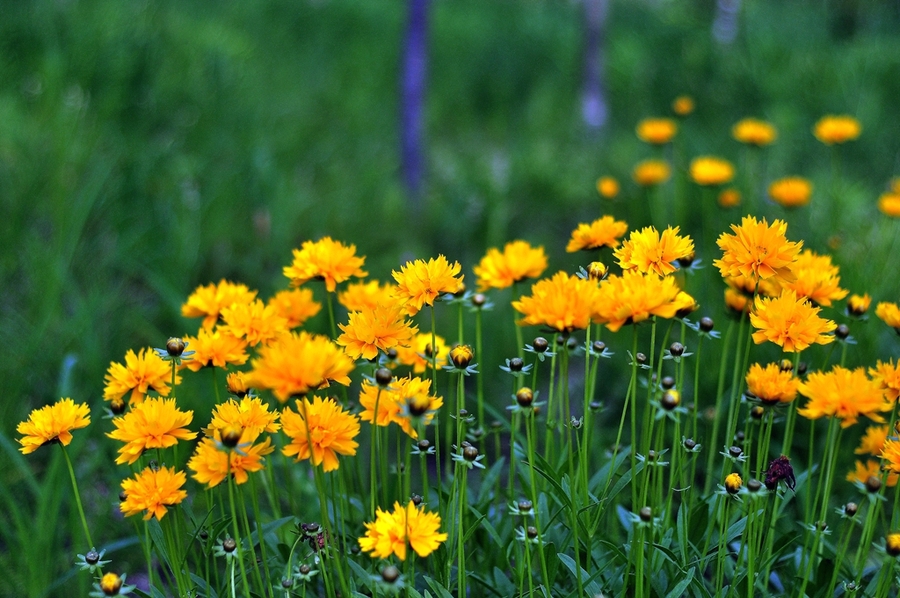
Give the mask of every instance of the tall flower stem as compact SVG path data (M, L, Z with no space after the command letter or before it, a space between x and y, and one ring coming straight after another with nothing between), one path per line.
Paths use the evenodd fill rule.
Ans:
M535 414L532 408L525 413L526 425L527 447L528 455L532 506L534 515L535 525L538 531L538 550L541 569L542 580L545 588L550 588L552 584L549 578L543 540L544 531L542 527L542 523L538 504L538 491L534 465L535 455L536 434L535 429ZM526 551L528 551L527 542L527 533L526 536Z
M376 396L373 419L371 427L372 431L372 444L370 448L370 490L369 494L370 500L370 517L374 520L376 512L376 497L377 489L376 460L379 453L379 437L377 419L378 421L379 405L382 392L382 387L379 385Z
M65 445L60 444L66 463L76 501L76 504L87 541L88 546L93 547L94 546L87 523L77 483L72 463L69 456Z
M514 310L513 315L513 323L515 331L517 347L516 346L517 355L520 359L524 357L524 345L523 336L521 328L516 321L516 315ZM518 282L515 282L512 289L513 301L514 302L519 300L519 295Z
M748 365L750 348L752 344L752 338L749 332L749 318L746 313L742 313L738 338L737 350L735 354L735 361L732 376L732 389L727 418L728 425L725 440L727 445L733 442L739 418L740 406L740 398L743 385L742 381ZM723 462L721 478L725 478L728 460ZM743 356L739 351L743 346Z
M580 553L579 513L576 493L577 482L572 452L573 452L572 426L567 421L563 421L567 438L566 447L570 486L569 493L573 540L575 557L576 581L578 596L584 596ZM568 376L569 354L567 347L563 346L560 350L562 354L560 362L560 383L562 385L563 403L567 419L570 415L569 381Z
M478 376L476 380L477 386L477 407L478 425L484 430L486 425L485 423L484 400L484 384L483 380L484 376ZM476 341L475 354L481 359L483 359L483 337L482 310L480 307L476 311L476 326L475 333ZM438 392L434 388L434 393Z
M457 581L458 589L458 598L467 598L466 586L467 576L465 558L465 548L464 544L465 534L465 515L467 504L466 497L468 464L464 463L457 463L457 472L458 482L457 486L458 520L457 539L458 545L457 549L458 553Z
M724 583L724 567L727 554L726 547L726 532L728 528L729 504L730 499L726 496L720 497L721 505L721 519L719 531L715 585L716 588L722 588Z
M229 503L232 522L232 531L236 545L237 554L235 558L237 558L239 562L242 582L245 598L250 598L250 593L243 556L243 543L241 538L236 510L234 494L234 487L235 483L231 474L231 455L229 452L226 477L228 483Z
M715 455L718 454L719 444L719 435L722 407L724 399L724 386L727 367L731 345L731 339L734 328L734 321L730 321L726 331L720 363L715 400L713 429L708 450L708 454L706 468L706 479L704 485L704 495L708 495L712 487L714 477L712 474Z
M255 478L249 475L251 500L260 548L264 572L266 580L271 581L271 576L269 570L266 545L261 524L262 519L259 507L258 495L256 487ZM270 583L266 584L269 595L274 598L274 591Z

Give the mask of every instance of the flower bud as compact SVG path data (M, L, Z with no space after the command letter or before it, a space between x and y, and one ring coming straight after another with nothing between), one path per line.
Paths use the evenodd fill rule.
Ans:
M712 318L706 317L702 317L699 323L700 330L706 333L708 333L712 331L714 327L714 322Z
M606 347L605 343L601 341L594 341L592 344L592 348L596 353L601 354L605 351Z
M696 443L693 439L689 438L688 438L683 441L683 445L686 450L691 451L695 448L697 444Z
M517 507L521 513L528 513L532 511L533 505L532 501L527 500L523 500L518 503Z
M845 504L843 508L845 515L849 517L854 517L858 511L858 506L855 502L850 502Z
M421 505L423 501L423 497L419 495L415 494L411 494L411 501L415 506L419 506Z
M456 345L450 352L450 358L453 364L456 368L463 369L467 368L472 361L474 354L472 348L468 345Z
M536 337L532 344L532 348L538 353L543 353L547 351L549 347L549 343L546 338L542 337Z
M601 262L591 262L588 267L588 276L590 280L599 282L606 278L608 274L608 267Z
M839 324L835 331L835 336L840 339L844 340L850 335L850 331L849 327L845 324Z
M281 585L283 589L289 590L293 585L293 579L285 577L283 577L281 581Z
M487 301L487 297L481 293L477 293L472 296L471 300L474 307L480 307L484 306Z
M538 531L536 527L532 526L528 526L526 529L526 533L529 539L534 539L538 537Z
M515 357L511 359L510 358L508 368L509 366L510 371L515 372L521 372L524 366L524 362L521 358Z
M378 385L382 387L388 386L393 379L393 375L391 371L387 368L378 368L375 373L375 380Z
M228 537L223 542L222 546L223 550L227 553L231 553L235 551L237 547L236 541L232 538Z
M473 446L468 446L463 449L463 456L466 461L473 462L476 460L479 455L479 452L477 448Z
M740 447L736 446L731 446L728 450L728 452L731 457L736 459L740 457L743 453L742 449Z
M728 493L733 495L738 493L742 487L743 483L742 479L740 475L736 473L732 473L725 477L724 486Z
M671 411L675 409L679 406L681 400L680 393L674 389L669 389L664 392L660 400L660 404L666 411Z
M635 355L635 358L638 364L646 364L647 360L647 356L643 353L639 352Z
M689 268L693 263L696 257L693 251L688 254L688 255L678 258L677 261L680 267L685 268Z
M429 440L425 439L423 439L418 441L417 445L420 451L424 452L428 451L431 445Z
M650 506L645 506L639 510L639 515L640 519L644 522L649 522L652 520L653 516L652 510Z
M243 430L240 426L229 425L224 427L220 431L221 441L224 446L228 448L235 448L240 441Z
M519 406L525 408L530 407L533 402L533 393L531 389L527 387L522 387L517 391L516 396L516 400Z
M100 557L99 553L93 548L85 554L84 559L87 564L92 565L96 565L98 561L99 563Z
M166 349L169 356L176 357L180 357L184 351L185 347L185 343L182 338L174 337L169 338L166 344Z
M662 378L661 385L663 389L668 390L674 388L675 384L675 379L670 376L666 376Z
M385 351L386 356L389 360L394 361L398 358L398 353L396 349L392 347L392 348L387 349L386 353Z
M757 479L752 479L747 482L747 487L750 492L755 493L761 489L762 485Z
M788 359L782 359L779 363L779 369L783 372L789 372L793 370L793 363Z
M400 571L396 566L390 565L383 569L381 574L383 581L389 584L393 584L400 578Z
M753 406L750 411L750 414L752 418L757 420L761 419L765 414L765 409L759 405Z
M679 357L683 355L685 348L681 343L676 341L671 344L669 350L670 354L675 357Z
M121 577L114 573L105 573L102 577L99 583L100 588L104 595L109 596L114 596L118 594L122 587L123 581Z
M891 533L886 536L886 543L885 547L888 554L893 557L900 556L900 533Z
M873 476L869 476L865 482L865 486L868 492L872 493L876 493L881 489L882 483L879 477Z
M110 405L110 409L114 415L121 415L126 410L126 405L124 401L120 398L116 398L111 401Z

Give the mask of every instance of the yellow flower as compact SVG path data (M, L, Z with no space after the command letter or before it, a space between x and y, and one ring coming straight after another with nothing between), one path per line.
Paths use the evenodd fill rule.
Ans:
M346 385L350 384L349 374L354 368L353 361L336 345L327 337L301 332L282 334L269 344L258 348L259 357L251 361L253 369L247 376L247 385L259 389L270 389L279 401L283 403L295 395L301 395L325 386L331 381Z
M664 276L676 270L672 262L690 255L695 251L693 241L688 237L679 235L679 227L669 227L660 234L653 226L637 231L633 231L627 240L613 253L623 270L635 269L642 274L653 273Z
M725 477L724 486L727 492L733 495L738 493L743 485L743 481L741 477L738 473L732 473Z
M348 284L345 290L338 294L338 301L350 312L363 311L367 309L373 309L379 305L386 305L395 300L396 287L388 282L381 286L377 280L366 282L360 282Z
M608 199L614 199L619 194L620 186L617 180L610 176L605 176L598 179L596 183L596 188L601 197Z
M858 368L852 371L840 366L834 366L830 372L812 372L799 387L799 393L810 399L805 407L798 410L798 414L811 419L817 419L825 416L836 417L842 420L840 425L845 428L856 423L859 416L863 415L879 423L885 421L878 413L890 410L890 405L885 399L879 384L867 377L864 368Z
M900 217L900 193L896 192L888 192L881 195L878 202L878 209L887 216L895 218Z
M746 376L747 389L764 404L773 405L780 403L788 403L794 401L797 395L800 380L793 376L793 371L782 371L778 364L772 362L764 368L757 363L751 366Z
M153 448L166 448L176 445L179 440L191 440L198 435L185 427L192 422L193 411L182 412L177 408L175 399L150 398L138 404L133 404L131 410L123 416L112 420L116 429L106 435L125 444L119 451L119 455L115 462L119 464L136 462L144 451Z
M895 365L892 359L887 362L877 361L876 367L868 370L870 376L879 383L887 399L891 401L897 401L900 397L900 361Z
M784 290L778 298L765 298L757 295L754 305L754 309L750 314L750 322L757 330L752 336L755 343L759 344L769 341L781 346L785 352L796 352L804 350L811 344L827 344L834 341L834 336L826 334L836 329L836 323L819 317L820 308L811 306L804 298L798 298L794 290Z
M299 286L310 280L315 279L323 280L328 292L336 291L336 285L347 280L351 277L364 277L368 274L362 270L366 257L356 257L356 247L352 244L348 246L327 236L316 242L307 241L303 243L301 249L293 249L293 261L291 265L283 268L283 273L291 282L291 286Z
M642 274L634 270L627 270L620 276L612 275L599 284L599 294L594 305L596 310L595 321L605 322L608 329L614 332L618 331L623 325L640 322L654 316L668 319L674 317L680 310L689 308L695 304L693 298L679 289L674 279L670 277L660 277L654 274Z
M236 337L228 331L221 328L212 329L202 328L198 332L197 337L185 336L188 346L194 353L190 358L182 361L181 366L195 372L204 367L214 367L225 368L229 365L242 365L247 362L248 356L246 350L247 344L246 340Z
M714 265L718 267L723 277L744 275L756 279L767 279L774 276L790 277L790 267L802 247L802 242L788 242L785 236L787 224L780 220L775 220L770 227L764 218L760 223L752 216L745 216L740 226L732 224L731 228L734 234L722 233L716 243L723 252L722 259L714 261Z
M870 477L881 478L881 471L877 462L873 460L868 460L864 463L859 460L855 460L855 470L848 473L846 480L850 482L856 482L865 484ZM897 473L889 473L887 479L887 487L895 487L900 477Z
M618 238L624 235L628 227L624 221L618 221L607 215L588 224L581 222L572 233L571 238L566 248L566 252L575 252L581 250L593 250L604 246L615 248L619 243Z
M321 309L321 304L313 299L313 293L311 289L293 289L280 291L268 300L268 305L272 307L275 313L286 320L286 328L291 329L301 326L307 320L318 314Z
M145 510L144 520L148 520L154 516L159 520L167 513L167 506L171 506L181 503L187 496L186 491L180 489L187 482L184 472L171 468L161 467L157 470L147 467L133 478L129 478L123 481L121 485L126 499L120 503L120 509L125 516L132 516Z
M807 298L820 306L831 306L832 301L841 300L848 294L847 290L840 288L840 278L838 266L833 265L829 255L819 255L809 250L805 250L798 256L796 261L791 265L791 271L795 280L782 282L782 288L794 290L799 298Z
M52 405L47 405L31 412L28 419L19 423L16 431L24 436L17 441L22 445L19 449L23 454L29 454L46 444L57 441L64 446L69 444L72 440L71 430L83 428L90 424L90 410L86 403L76 405L71 398L63 398Z
M649 159L638 163L634 168L632 173L633 179L637 184L647 187L658 185L668 180L671 174L671 169L668 163L663 160Z
M282 412L283 431L292 441L282 449L285 456L296 456L297 461L311 458L314 466L322 465L325 472L336 470L339 466L337 454L348 456L355 456L358 444L354 439L360 432L359 417L345 411L332 399L324 399L316 396L311 404L307 398L296 402L299 413L288 408Z
M422 373L433 365L430 357L434 354L431 347L432 337L431 333L421 333L415 336L410 347L400 346L396 347L397 353L397 361L402 365L413 367L414 373ZM448 363L449 348L442 336L435 335L435 344L437 348L436 357L436 366L439 370Z
M233 427L240 428L247 439L242 438L243 442L249 441L253 443L262 432L273 433L277 432L280 428L278 412L270 411L268 406L258 398L246 396L239 401L231 399L215 407L210 424L204 431L207 436L213 436L215 431Z
M230 473L236 484L242 484L248 481L250 473L264 469L264 456L274 452L271 439L267 437L262 443L253 444L252 433L245 429L241 434L236 448L229 450L222 446L221 432L218 428L214 430L213 437L204 438L197 446L194 453L188 463L188 468L192 470L194 479L210 488L220 484Z
M900 441L888 438L886 441L883 449L879 456L883 460L882 467L887 470L895 474L900 474Z
M278 315L274 307L266 305L258 299L248 304L237 304L224 308L220 315L225 324L220 328L236 337L245 339L250 346L255 346L261 343L267 343L287 329L287 320Z
M786 208L793 208L808 205L812 191L812 184L809 180L802 177L787 177L772 182L769 187L769 195L774 202Z
M398 284L396 292L399 299L404 301L407 313L411 316L416 314L426 305L433 306L435 300L443 293L456 293L462 289L464 276L459 274L461 267L459 263L455 262L451 265L443 255L439 255L436 259L432 258L427 262L420 260L406 263L399 272L392 270L392 275Z
M735 124L732 129L732 136L738 141L745 144L759 146L769 145L774 142L777 137L777 130L772 124L761 120L750 118L746 118Z
M426 512L424 506L417 507L411 500L405 507L395 501L393 513L376 508L376 521L365 523L366 535L358 539L360 547L364 552L370 553L373 558L388 558L394 553L401 561L406 559L408 544L419 557L426 557L438 548L449 536L445 533L439 532L441 521L439 514Z
M360 416L362 421L373 422L377 425L384 427L394 423L400 426L403 431L413 439L419 438L415 424L420 423L426 426L431 424L435 414L443 405L443 398L430 394L431 381L411 376L394 380L387 388L380 388L364 380L359 400L363 410Z
M114 596L119 594L119 592L122 588L124 582L122 577L114 573L107 573L103 575L98 584L101 592L107 596Z
M695 107L693 99L690 96L682 95L675 98L672 105L672 109L675 114L681 117L687 116L693 112Z
M673 120L665 118L648 118L639 122L636 128L636 133L639 139L647 143L658 145L662 145L670 142L674 137L677 132L677 124Z
M343 333L335 342L345 348L345 352L353 359L363 358L369 360L375 359L378 355L379 350L383 351L400 346L409 346L418 329L406 319L399 304L377 306L373 309L350 313L348 325L338 324Z
M717 199L719 205L724 208L729 208L738 206L741 202L741 196L740 191L734 188L725 188L718 194Z
M538 281L532 287L530 296L524 296L512 303L513 308L525 316L518 321L519 325L545 326L561 332L587 328L596 314L595 305L598 295L598 288L595 282L568 275L565 271L560 271L551 278Z
M127 393L131 392L130 399L131 403L140 403L151 387L162 396L167 396L170 391L168 384L171 380L172 376L171 364L163 360L151 349L141 349L137 355L132 349L126 353L125 365L118 363L112 363L108 369L105 379L104 399L109 401L121 398ZM176 377L176 384L180 383L180 378Z
M860 445L855 451L855 454L867 454L877 456L881 454L884 448L885 443L888 438L888 426L869 426L861 440Z
M703 156L693 159L690 165L690 176L697 184L706 186L721 185L728 183L734 178L734 168L731 163L723 159L712 156Z
M847 305L847 312L851 315L857 317L863 316L869 309L871 302L871 297L867 294L860 296L856 294L852 294L848 300Z
M892 557L900 556L900 533L893 532L895 533L890 533L885 536L885 552Z
M450 352L450 360L455 368L464 369L468 367L474 358L474 353L471 346L463 344L461 345L457 345L452 348Z
M900 334L900 308L896 303L886 302L880 302L876 307L876 316L886 323L888 325L898 330Z
M525 241L513 241L505 245L502 253L495 248L490 248L477 266L474 267L474 272L478 279L478 291L484 291L490 288L503 289L525 279L539 277L547 267L547 257L542 246L535 248Z
M217 284L211 284L198 287L181 307L182 315L189 318L200 317L204 318L202 326L206 328L212 328L216 323L222 309L237 303L249 303L255 299L257 292L249 290L246 285L232 283L224 279Z
M838 116L834 115L826 115L819 120L815 125L813 131L816 138L823 143L828 145L844 143L848 141L856 139L861 133L861 125L858 120L850 116L842 115Z
M730 287L725 290L724 299L726 307L736 314L747 313L751 312L751 299Z
M239 398L242 398L247 395L250 388L247 384L246 373L238 371L228 373L226 377L226 385L229 392Z

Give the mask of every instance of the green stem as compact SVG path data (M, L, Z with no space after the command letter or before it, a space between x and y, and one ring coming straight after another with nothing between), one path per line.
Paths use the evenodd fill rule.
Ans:
M229 452L228 457L228 464L226 476L228 483L229 500L232 523L232 530L236 544L237 556L240 565L241 577L245 598L250 598L250 592L243 557L243 544L240 535L234 497L234 481L231 472L231 455Z
M734 321L730 321L726 331L720 363L719 369L714 412L714 418L712 436L710 440L706 468L706 476L703 495L708 495L712 487L714 479L712 474L715 455L719 452L719 434L721 419L725 378L731 344L731 339L734 328Z
M67 466L75 498L77 507L87 542L89 547L94 548L84 511L74 471L72 463L68 455L65 445L60 444Z

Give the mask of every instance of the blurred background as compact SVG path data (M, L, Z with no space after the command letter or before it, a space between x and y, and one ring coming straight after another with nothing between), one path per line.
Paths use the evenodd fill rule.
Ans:
M697 109L679 125L682 158L715 153L741 166L742 146L730 136L731 125L748 115L769 120L780 129L755 186L792 173L810 178L816 187L809 207L792 212L764 203L758 213L790 220L789 236L820 252L831 252L842 269L844 287L880 300L900 300L892 245L898 229L876 209L877 199L900 166L900 2L738 0L278 0L202 2L194 0L1 0L0 17L0 377L5 384L0 416L5 454L15 453L15 425L33 408L66 396L98 406L106 368L132 348L163 345L168 336L195 332L197 323L180 317L180 305L196 286L226 278L258 288L264 298L287 284L280 271L303 241L328 235L356 246L372 276L384 281L406 260L443 254L462 263L467 277L486 249L517 238L545 246L554 273L589 261L563 252L572 228L607 213L627 220L631 230L652 224L643 193L630 179L634 163L657 154L634 135L635 123L648 116L669 116L675 96L693 96ZM864 125L861 139L840 148L840 179L832 179L832 153L810 133L814 122L827 113L852 114ZM860 364L896 354L896 341L885 327L860 340ZM711 200L705 246L744 213L741 208L724 212ZM623 189L615 203L599 198L594 183L601 174L618 177ZM720 317L722 285L708 266L709 315ZM0 582L0 593L23 588L28 570L14 570ZM12 489L21 479L6 463L0 484ZM55 581L71 565L62 553L50 568ZM699 235L699 222L677 222L686 233ZM701 202L700 190L690 186L687 201ZM18 557L9 553L2 557L6 570ZM0 555L13 548L7 538L0 543ZM700 255L707 267L718 254ZM40 470L41 455L28 461ZM326 329L323 315L312 326Z

